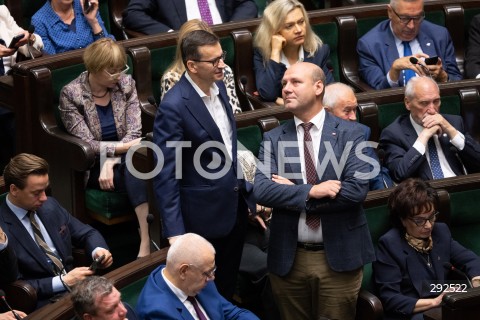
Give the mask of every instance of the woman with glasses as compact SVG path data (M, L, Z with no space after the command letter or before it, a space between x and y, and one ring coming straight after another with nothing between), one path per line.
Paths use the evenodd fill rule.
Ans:
M334 79L331 72L327 66L330 52L328 44L323 44L320 38L315 34L310 25L307 13L302 3L296 0L277 0L270 3L264 11L262 20L254 36L254 66L256 78L256 84L260 97L266 101L275 101L283 106L283 100L281 99L282 79L286 69L291 65L299 61L311 62L321 67L325 74L327 83L332 83Z
M100 167L100 161L96 161L95 166L90 170L87 187L106 191L127 192L131 203L134 208L139 222L141 242L138 257L142 257L150 254L150 242L147 223L148 207L145 181L134 177L126 167L125 158L126 154L131 147L140 143L141 137L141 112L134 81L131 76L126 74L129 68L126 64L127 59L123 48L109 38L103 38L88 46L83 55L84 64L87 70L63 88L60 95L60 114L64 125L69 133L89 143L97 155L97 160L101 159L100 154L107 157Z
M392 222L394 227L379 239L377 253L377 259L373 264L373 275L384 310L386 319L423 319L423 312L432 308L440 306L443 296L448 290L463 291L467 288L467 279L463 280L448 281L448 275L447 264L463 270L475 286L480 286L480 258L474 253L464 247L453 239L447 225L436 221L438 217L438 196L436 190L423 180L410 178L399 184L390 194L388 205Z
M161 99L163 99L164 95L178 82L185 71L185 67L182 60L180 46L186 35L191 32L197 30L204 30L212 33L212 31L205 22L198 19L192 19L183 24L179 31L175 59L162 76L161 81ZM223 81L226 87L230 103L234 113L238 113L242 112L235 88L233 73L232 69L227 64L224 69L224 77ZM212 62L216 64L211 67L216 67L220 61L218 59ZM223 56L223 61L224 60L225 56Z
M113 35L110 35L106 29L99 12L99 0L48 0L32 17L31 23L35 28L36 32L40 35L44 43L44 51L49 54L59 53L81 48L84 48L100 38L107 37L114 39Z

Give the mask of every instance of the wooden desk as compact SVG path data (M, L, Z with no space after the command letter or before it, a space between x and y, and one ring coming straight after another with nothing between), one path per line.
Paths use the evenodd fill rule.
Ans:
M441 320L442 318L442 312L441 307L437 307L424 312L424 319L427 320Z

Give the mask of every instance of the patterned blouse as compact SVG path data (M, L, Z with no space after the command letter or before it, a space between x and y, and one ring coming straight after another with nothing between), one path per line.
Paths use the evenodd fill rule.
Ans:
M241 113L242 111L235 89L234 79L233 72L228 65L224 69L224 77L223 81L226 87L228 97L234 114ZM160 85L161 89L161 99L163 99L165 93L173 87L180 79L182 75L176 72L168 71L162 76Z
M85 71L78 77L64 87L61 92L59 109L61 118L66 129L69 133L85 141L90 144L96 154L100 154L100 147L105 148L108 156L113 156L115 151L115 143L102 143L102 138L101 125L94 100L88 80L88 72ZM118 84L111 92L111 101L117 134L117 137L123 142L128 142L137 138L141 137L141 111L135 86L135 82L130 75L121 75Z

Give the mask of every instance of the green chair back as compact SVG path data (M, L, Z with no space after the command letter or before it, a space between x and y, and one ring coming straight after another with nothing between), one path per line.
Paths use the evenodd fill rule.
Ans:
M237 140L242 144L256 156L258 155L259 148L263 138L261 134L260 128L256 125L245 127L237 129Z
M330 49L330 59L333 69L333 76L336 82L340 81L340 66L338 56L338 28L336 22L331 22L327 23L315 25L312 26L313 31L321 38L323 42L329 45Z
M478 255L480 255L480 215L478 214L478 210L480 203L480 189L479 189L450 193L451 213L451 219L450 228L453 238L467 248L471 249L473 251Z
M140 294L148 278L148 276L131 283L120 290L122 298L122 301L127 303L134 308L135 308Z
M1 204L6 201L6 199L8 192L4 192L6 193L0 194L0 204Z

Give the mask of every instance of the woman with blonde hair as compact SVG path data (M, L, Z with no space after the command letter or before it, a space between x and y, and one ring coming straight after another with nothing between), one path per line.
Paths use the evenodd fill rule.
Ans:
M131 147L141 142L141 111L134 80L126 73L129 69L125 52L123 48L110 38L102 38L88 46L84 52L83 57L84 63L87 70L63 88L60 95L60 113L64 126L69 133L80 138L90 144L97 156L96 163L89 173L87 187L112 192L126 192L136 213L140 229L140 248L137 256L142 257L150 254L150 241L147 222L148 206L145 181L133 176L127 168L125 158L126 154ZM106 153L107 159L100 165L100 152Z
M274 101L280 97L282 88L281 81L286 69L291 65L300 61L311 62L321 67L325 74L327 84L334 81L333 76L327 66L330 52L327 44L323 44L320 38L315 34L310 25L307 13L302 3L296 0L277 0L270 3L265 9L262 20L254 36L254 66L257 90L262 98L267 101ZM276 103L284 104L281 97Z
M180 45L187 34L196 30L203 30L212 33L212 31L205 22L198 19L192 19L183 24L179 31L175 59L171 65L167 69L161 79L161 98L162 100L167 91L171 89L180 79L185 70L185 67L182 60ZM230 67L227 64L224 70L224 78L223 80L227 90L228 97L234 113L238 113L242 112L235 88L233 73Z

